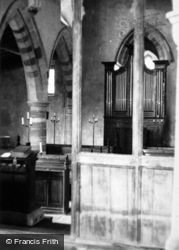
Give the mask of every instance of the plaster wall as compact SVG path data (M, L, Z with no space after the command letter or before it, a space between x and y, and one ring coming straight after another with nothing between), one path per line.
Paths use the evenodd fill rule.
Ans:
M16 2L12 0L3 0L1 1L0 2L0 22L2 22L2 18L6 10L7 10L11 3Z
M41 9L37 15L35 16L35 20L41 39L44 49L46 56L47 65L48 69L50 67L50 63L51 57L55 42L59 33L63 26L60 19L60 1L58 0L44 0L40 2L42 3L42 5Z

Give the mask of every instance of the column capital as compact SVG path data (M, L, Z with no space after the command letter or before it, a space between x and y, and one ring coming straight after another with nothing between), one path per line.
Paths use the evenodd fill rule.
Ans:
M42 102L44 101L28 101L29 108L30 107L39 108L43 108L41 109L46 108L47 108L49 104L49 102L44 102L46 101Z

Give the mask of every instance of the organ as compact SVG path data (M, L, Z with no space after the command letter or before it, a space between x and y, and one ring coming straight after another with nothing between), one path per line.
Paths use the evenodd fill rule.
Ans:
M105 69L105 97L104 104L105 102L104 127L104 145L110 145L114 146L114 153L128 154L132 153L132 117L133 87L134 83L133 82L133 56L131 52L125 65L115 71L114 68L115 62L103 62ZM144 70L144 136L143 140L144 144L144 148L149 147L160 147L164 146L164 142L163 133L165 124L166 104L166 95L167 73L167 67L169 62L165 60L154 61L155 65L155 70L150 70L145 65Z

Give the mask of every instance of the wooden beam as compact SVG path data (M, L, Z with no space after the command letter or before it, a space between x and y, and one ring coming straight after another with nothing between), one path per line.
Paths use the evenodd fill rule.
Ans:
M174 250L179 249L179 198L178 200L179 194L179 38L178 34L179 26L179 3L177 0L173 0L173 11L168 13L167 12L167 17L170 21L172 25L172 32L173 38L177 48L176 63L177 66L176 71L177 72L176 77L176 99L175 120L175 151L174 166L173 187L172 207L171 226L171 230L170 235L166 243L166 250Z
M77 156L81 149L81 100L82 78L82 22L81 18L82 6L82 0L73 0L73 9L74 13L73 28L73 84L72 93L73 91L72 98L73 98L72 103L72 213L71 236L75 238L78 236L79 224L79 191L78 184L79 186L78 179L79 179L78 175L77 166Z
M140 242L141 233L140 216L141 205L140 200L141 187L140 178L141 173L140 172L139 165L140 163L139 158L143 153L143 100L144 78L144 0L134 0L133 4L134 10L135 27L134 30L134 47L133 76L133 105L132 128L132 151L133 155L136 159L135 172L135 204L136 218L135 216L136 222L136 229L135 227L136 234L135 236L138 243Z
M134 0L134 16L135 20L134 39L134 62L133 89L133 130L132 128L133 136L133 140L132 147L134 156L138 156L142 155L143 145L143 97L144 75L144 0Z

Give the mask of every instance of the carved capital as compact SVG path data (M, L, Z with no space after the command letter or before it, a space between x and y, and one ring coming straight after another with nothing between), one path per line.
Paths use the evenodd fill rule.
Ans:
M40 12L41 6L41 0L28 0L28 11L34 14L36 14L39 10Z
M28 105L29 105L31 111L38 111L36 112L40 111L43 112L47 112L47 109L49 105L49 102L35 101L28 101Z

